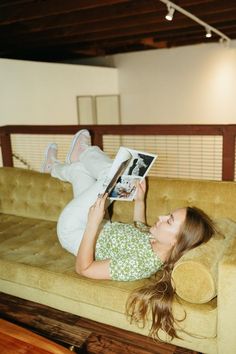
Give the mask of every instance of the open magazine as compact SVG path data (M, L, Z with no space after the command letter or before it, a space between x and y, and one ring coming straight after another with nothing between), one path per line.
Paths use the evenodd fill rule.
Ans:
M109 172L105 180L101 194L108 193L108 197L113 200L123 200L130 201L134 199L136 193L137 183L144 179L151 167L157 157L157 155L152 154L135 150L125 147L120 147Z

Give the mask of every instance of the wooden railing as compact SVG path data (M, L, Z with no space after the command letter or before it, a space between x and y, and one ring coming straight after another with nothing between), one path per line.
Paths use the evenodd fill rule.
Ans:
M222 165L222 180L234 181L235 147L236 125L98 125L80 126L76 125L56 126L48 126L36 125L32 126L22 125L10 125L6 126L0 127L0 141L1 145L3 166L13 166L13 162L11 140L11 134L18 134L73 134L79 130L77 129L89 129L92 137L92 143L101 147L103 147L103 135L177 135L211 135L222 136L223 140Z

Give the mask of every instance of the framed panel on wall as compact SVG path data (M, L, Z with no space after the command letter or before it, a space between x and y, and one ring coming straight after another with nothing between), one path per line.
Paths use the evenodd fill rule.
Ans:
M120 96L118 95L99 95L95 96L95 104L96 120L97 124L119 124L121 123L120 110Z
M77 108L78 120L78 124L82 125L85 124L97 124L96 121L96 115L95 110L94 97L92 96L77 96L76 98Z

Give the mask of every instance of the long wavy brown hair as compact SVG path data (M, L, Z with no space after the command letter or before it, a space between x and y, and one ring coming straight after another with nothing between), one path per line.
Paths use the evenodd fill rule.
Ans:
M171 339L175 338L179 338L175 328L178 321L173 317L172 307L175 291L172 279L172 273L175 263L188 251L209 240L215 232L215 227L213 221L202 210L195 207L186 207L186 218L177 237L177 241L170 253L161 270L157 272L153 280L147 285L134 291L128 299L126 307L127 314L132 322L145 326L149 313L152 315L152 323L150 331L150 335L154 338L160 339L158 332L160 329L167 333Z

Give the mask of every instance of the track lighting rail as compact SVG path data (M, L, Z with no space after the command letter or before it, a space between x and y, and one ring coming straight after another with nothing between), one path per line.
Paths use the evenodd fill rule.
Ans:
M167 0L159 0L163 3L166 4L168 12L165 18L170 21L173 19L174 13L176 10L194 21L200 25L205 28L206 33L206 37L208 38L212 37L212 33L214 33L220 37L220 42L222 42L228 44L230 43L231 39L222 32L217 29L214 27L203 21L188 11L177 5L171 1Z

